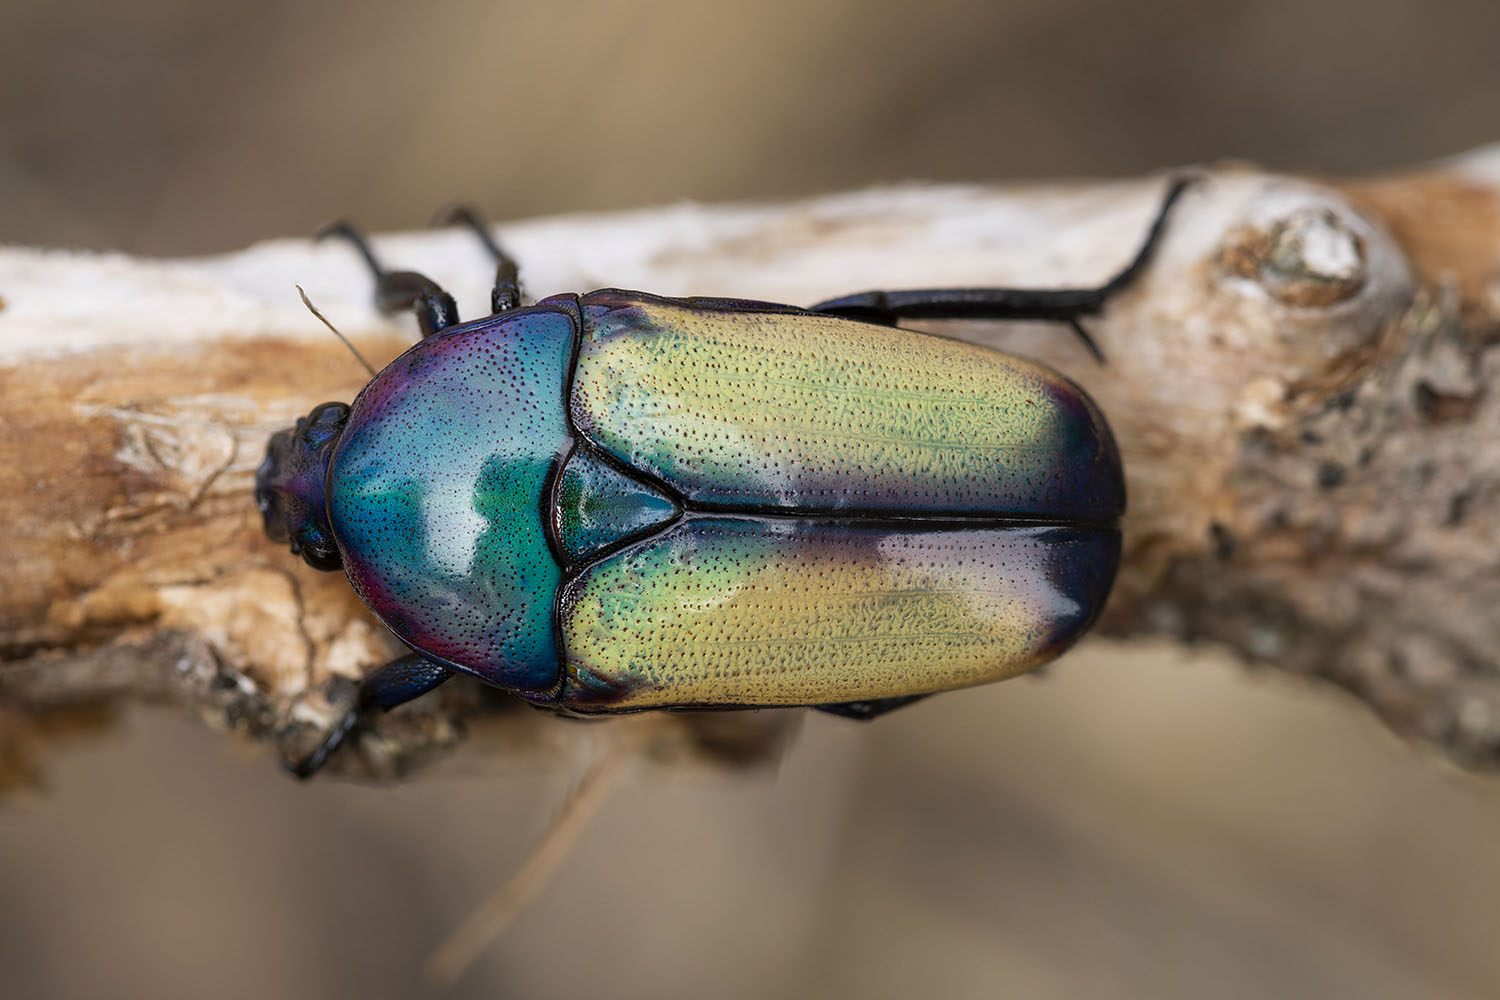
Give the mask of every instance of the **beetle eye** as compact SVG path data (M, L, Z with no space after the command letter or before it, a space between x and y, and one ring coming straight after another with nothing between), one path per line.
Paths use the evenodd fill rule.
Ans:
M291 542L293 551L301 555L306 562L313 568L324 571L333 571L342 568L342 557L338 548L331 540L315 527L309 527Z

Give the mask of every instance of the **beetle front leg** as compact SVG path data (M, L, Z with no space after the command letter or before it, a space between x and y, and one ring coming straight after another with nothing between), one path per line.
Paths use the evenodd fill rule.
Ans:
M316 234L317 240L337 236L351 243L364 259L376 279L375 298L376 307L383 313L413 311L417 317L423 340L460 322L454 298L430 278L414 271L388 271L383 268L360 229L345 221L338 221L323 227Z
M812 311L893 327L903 319L1039 320L1066 323L1100 364L1105 358L1080 322L1081 317L1100 314L1108 299L1136 279L1149 262L1158 245L1173 204L1194 179L1182 176L1170 184L1146 237L1131 263L1103 284L1095 288L1067 289L964 288L869 291L827 300L811 307Z
M287 769L298 778L305 780L320 770L330 756L371 709L388 710L412 700L437 687L452 676L452 671L417 654L409 654L390 662L362 681L354 704L328 732L316 748L300 762L287 764Z
M517 260L498 244L492 236L488 227L472 207L460 205L439 216L438 225L462 224L474 232L496 262L496 276L491 295L492 310L497 314L518 307L521 301L521 286L519 282L519 266Z

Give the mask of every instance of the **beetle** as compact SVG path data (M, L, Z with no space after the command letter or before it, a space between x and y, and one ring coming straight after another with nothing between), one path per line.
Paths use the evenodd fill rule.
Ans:
M1005 353L895 326L905 318L1039 319L1068 323L1100 362L1104 359L1080 324L1145 268L1186 179L1172 183L1135 258L1109 282L1091 289L944 289L864 292L805 308L736 299L672 298L615 289L553 296L522 307L517 265L471 212L454 214L482 238L498 265L490 317L460 323L454 298L421 273L385 270L356 228L340 222L322 232L348 238L374 274L379 309L415 312L422 339L373 377L350 404L326 403L271 438L254 485L266 532L320 571L342 569L362 601L410 651L365 679L352 708L292 772L311 776L365 713L407 702L461 671L557 712L580 715L658 709L804 706L869 719L928 694L1018 675L1058 656L1094 622L1107 598L1119 563L1125 494L1120 455L1104 415L1082 389L1051 369Z

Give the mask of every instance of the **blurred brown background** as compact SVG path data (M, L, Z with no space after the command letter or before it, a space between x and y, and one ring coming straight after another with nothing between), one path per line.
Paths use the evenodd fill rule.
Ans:
M1204 158L1243 157L1286 168L1348 173L1386 170L1500 139L1500 6L1490 0L1213 3L1075 0L695 3L404 3L7 0L0 35L0 240L175 255L228 250L347 214L376 229L420 226L441 202L466 196L498 219L664 202L786 196L892 180L1131 174ZM1040 679L938 698L865 728L813 717L778 771L640 768L621 786L555 883L452 995L652 997L1491 997L1500 993L1500 784L1454 773L1389 741L1355 704L1208 656L1097 643ZM109 734L53 759L49 792L0 812L0 997L404 997L420 995L425 953L516 867L575 772L538 761L459 761L406 787L296 786L265 757L178 718L141 709Z

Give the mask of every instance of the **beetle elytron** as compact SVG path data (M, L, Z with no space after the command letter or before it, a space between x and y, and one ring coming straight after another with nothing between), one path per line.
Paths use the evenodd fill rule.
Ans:
M452 297L419 273L384 270L354 228L337 224L374 270L381 309L416 311L423 338L372 379L351 404L326 403L271 439L255 488L267 532L321 570L343 569L362 600L411 651L365 680L356 707L294 771L304 777L317 770L365 709L394 707L462 671L561 712L592 713L691 707L811 706L867 719L929 693L1017 675L1061 654L1098 616L1117 570L1125 495L1119 454L1103 415L1081 389L1050 369L993 350L894 327L901 318L1044 319L1077 325L1144 268L1183 180L1173 184L1135 261L1095 290L960 289L865 293L802 308L739 300L667 298L617 290L555 296L521 308L516 264L464 213L499 262L491 317L460 324Z

